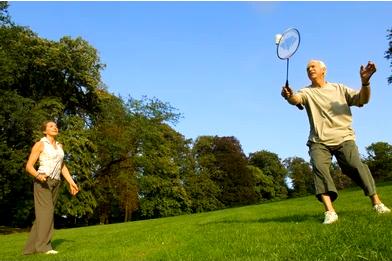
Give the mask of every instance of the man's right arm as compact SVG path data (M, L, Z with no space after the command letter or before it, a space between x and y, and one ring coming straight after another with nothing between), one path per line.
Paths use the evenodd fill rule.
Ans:
M282 90L281 94L290 104L295 105L299 104L301 103L301 99L299 95L295 94L294 93L290 87L283 87Z

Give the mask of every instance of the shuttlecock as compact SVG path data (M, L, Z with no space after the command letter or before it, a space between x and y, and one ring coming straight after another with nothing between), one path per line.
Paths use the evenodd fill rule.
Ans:
M277 45L282 37L282 35L280 34L276 34L275 37L275 42Z

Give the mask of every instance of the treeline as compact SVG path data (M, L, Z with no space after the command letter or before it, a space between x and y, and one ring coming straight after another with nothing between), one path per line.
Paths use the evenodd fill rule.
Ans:
M154 218L201 212L307 195L313 193L313 183L310 163L301 158L295 157L281 160L277 154L264 150L245 155L238 140L234 137L201 136L194 140L187 139L171 127L180 119L180 113L169 104L154 98L135 99L131 97L125 99L110 93L101 81L100 74L104 67L95 48L81 38L62 37L58 42L41 38L28 28L16 25L11 20L7 10L8 2L0 2L0 220L0 226L12 226L25 227L30 226L34 218L32 187L32 180L24 168L32 146L42 135L39 130L40 123L47 119L55 119L61 130L58 140L64 144L65 160L81 190L77 197L72 197L66 192L67 188L64 183L56 209L56 221L59 226L77 226ZM366 148L369 156L365 159L377 180L392 180L392 146L384 142L377 142ZM331 168L336 183L340 189L350 186L350 182L335 164Z

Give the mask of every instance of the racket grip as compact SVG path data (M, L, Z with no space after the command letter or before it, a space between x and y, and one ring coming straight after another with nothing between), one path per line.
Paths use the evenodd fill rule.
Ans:
M296 105L299 110L303 110L305 108L300 104L298 104ZM288 88L289 88L289 84L287 78L286 80L285 87Z

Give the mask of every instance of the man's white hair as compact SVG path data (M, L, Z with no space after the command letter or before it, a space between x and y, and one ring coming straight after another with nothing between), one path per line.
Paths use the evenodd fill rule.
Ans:
M315 62L319 63L320 67L325 69L325 75L327 71L327 68L324 62L320 60L313 59L309 61L308 64L311 62Z
M319 60L314 59L310 60L308 64L311 62L316 62L320 64L321 68L323 68L327 69L327 68L324 62L320 60Z

